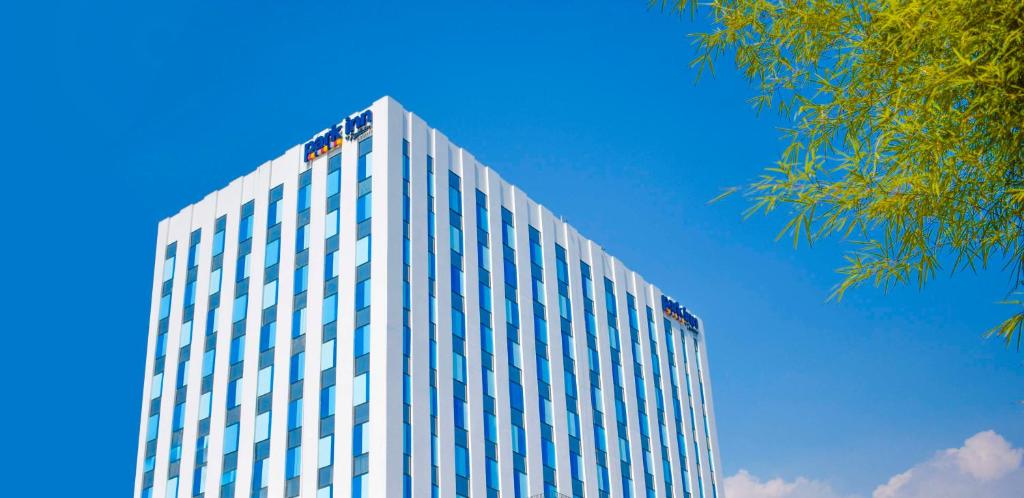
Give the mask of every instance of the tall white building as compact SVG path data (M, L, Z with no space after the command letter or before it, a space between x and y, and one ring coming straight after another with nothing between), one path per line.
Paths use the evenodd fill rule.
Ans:
M144 498L532 497L536 496L722 498L720 468L703 323L622 263L387 96L158 224L154 282L134 496Z

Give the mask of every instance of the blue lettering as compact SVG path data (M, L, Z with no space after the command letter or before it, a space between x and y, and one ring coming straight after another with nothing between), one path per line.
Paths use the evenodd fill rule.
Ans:
M353 118L346 118L343 123L339 123L331 126L327 131L306 143L304 146L304 161L311 161L325 152L341 145L342 140L353 135L361 132L368 126L372 124L372 112L367 110Z
M697 318L684 307L682 307L679 303L672 300L663 295L662 298L662 306L664 313L677 321L684 323L688 326L697 329L699 325Z

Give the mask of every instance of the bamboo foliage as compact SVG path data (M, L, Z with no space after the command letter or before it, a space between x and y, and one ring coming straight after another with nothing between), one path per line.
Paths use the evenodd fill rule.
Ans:
M939 271L974 271L996 265L1011 278L1006 304L1013 307L1010 318L988 332L1019 348L1024 318L1024 198L1024 0L712 0L708 3L679 0L652 3L668 10L708 16L713 29L693 35L698 54L692 63L700 72L713 72L715 62L727 54L756 90L752 103L758 109L776 110L790 123L782 132L788 145L775 163L750 184L727 190L724 196L739 191L752 201L745 216L783 211L788 219L778 235L809 244L828 237L838 237L849 247L832 297L839 299L851 288L866 283L883 288L912 283L922 287Z

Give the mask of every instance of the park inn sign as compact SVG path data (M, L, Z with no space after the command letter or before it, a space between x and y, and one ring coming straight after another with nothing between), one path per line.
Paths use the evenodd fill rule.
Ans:
M347 118L342 122L334 125L328 130L305 144L304 149L304 161L309 162L341 145L344 140L354 141L364 137L371 131L373 118L372 111L367 110L354 117Z
M677 302L663 295L662 298L662 307L665 314L695 331L698 331L698 322L696 316L691 313Z

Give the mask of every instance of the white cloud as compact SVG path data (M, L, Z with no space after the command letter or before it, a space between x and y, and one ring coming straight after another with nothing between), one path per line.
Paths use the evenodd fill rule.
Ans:
M1014 448L1003 438L993 431L985 431L968 438L960 448L953 448L938 452L931 458L892 478L875 489L872 498L1020 498L1024 492L1024 468L1021 464L1024 457L1024 449Z
M984 431L967 438L961 447L939 451L931 458L895 475L874 490L871 498L1024 498L1024 449L1014 447L995 431ZM744 469L724 481L727 498L853 498L838 494L827 482L800 477L790 481L778 478L763 481Z
M803 477L799 477L792 481L785 481L780 478L762 481L745 470L740 470L736 475L726 478L724 482L727 498L843 498L825 482L812 480Z
M980 480L987 481L998 479L1015 470L1020 469L1022 458L1024 458L1024 449L1015 449L1001 436L990 430L979 433L966 440L963 448L946 450L946 455L955 459L961 471L971 475Z

